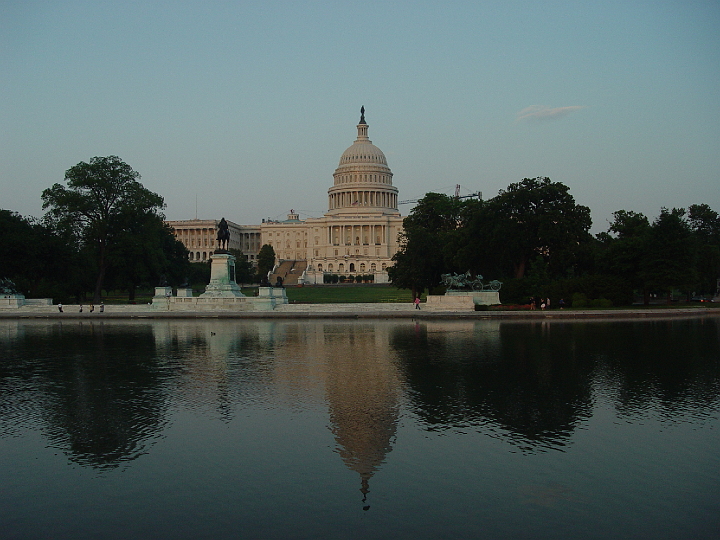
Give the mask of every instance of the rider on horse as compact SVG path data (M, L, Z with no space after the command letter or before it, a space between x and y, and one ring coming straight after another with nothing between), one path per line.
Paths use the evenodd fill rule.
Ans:
M218 232L217 236L218 244L218 248L228 250L230 236L229 227L224 217L223 217L218 225ZM222 247L224 243L224 248Z

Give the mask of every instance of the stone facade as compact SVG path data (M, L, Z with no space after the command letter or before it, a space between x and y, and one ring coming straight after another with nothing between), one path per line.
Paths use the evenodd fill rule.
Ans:
M173 229L176 239L182 242L189 251L189 261L194 262L207 262L217 246L217 228L220 220L196 220L165 221ZM230 231L229 249L237 249L243 252L251 261L256 259L261 246L260 240L261 236L260 226L245 226L226 220Z
M243 226L230 222L230 248L240 249L251 261L255 260L262 245L268 244L273 247L279 264L285 261L303 261L300 283L322 284L324 274L351 275L373 275L375 283L388 283L387 268L392 265L392 257L399 249L398 236L402 231L402 218L398 209L398 190L392 183L393 176L383 152L370 141L363 111L357 130L357 139L343 153L333 176L333 184L328 190L328 211L321 217L302 220L292 209L285 221L265 221L261 225ZM190 252L190 261L207 261L216 245L217 221L188 220L167 222L175 231L176 237L184 243Z

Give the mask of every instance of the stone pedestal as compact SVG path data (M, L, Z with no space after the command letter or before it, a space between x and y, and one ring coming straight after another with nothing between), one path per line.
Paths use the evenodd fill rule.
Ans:
M0 298L0 308L18 308L22 307L25 303L25 299L24 295L20 294L3 294Z
M172 295L172 287L166 286L162 286L160 287L155 287L155 292L154 297L156 298L169 297Z
M199 296L199 298L229 298L244 297L240 288L235 281L235 257L228 253L214 253L211 257L211 276L210 281L206 288L204 293Z
M427 308L435 310L456 311L473 311L476 305L495 305L500 304L499 292L495 291L448 291L443 295L428 295L426 304Z
M183 297L181 298L191 297L193 296L192 292L192 288L178 288L177 291L177 297Z
M487 290L479 291L458 291L448 290L444 295L448 297L472 297L474 305L496 305L501 303L499 297L499 291L491 291Z

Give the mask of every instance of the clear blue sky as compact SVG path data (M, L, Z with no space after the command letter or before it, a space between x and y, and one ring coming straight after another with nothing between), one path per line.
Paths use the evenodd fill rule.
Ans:
M307 218L327 211L327 192L341 153L355 140L360 105L365 105L370 138L386 155L402 199L415 199L431 191L451 194L458 183L463 194L478 190L487 198L524 177L547 176L568 185L577 202L591 207L594 233L606 229L613 210L634 210L655 218L660 208L705 203L720 212L720 1L686 1L415 1L122 1L3 0L0 11L0 208L40 217L42 190L63 179L65 170L94 156L118 155L142 175L142 184L166 198L168 219L189 219L197 217L256 224L263 218L283 218L291 207ZM412 206L400 206L404 216Z

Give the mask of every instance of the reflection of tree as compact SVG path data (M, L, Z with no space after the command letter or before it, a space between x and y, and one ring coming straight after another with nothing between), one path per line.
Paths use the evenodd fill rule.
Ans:
M9 376L24 377L41 397L44 406L38 411L47 424L47 436L74 461L96 467L111 467L144 454L146 442L160 430L164 421L165 404L154 351L154 340L149 326L106 325L102 323L58 323L49 328L28 324L25 331L12 344L13 356L18 362L13 366L4 365ZM15 390L22 392L21 386L14 385ZM27 358L35 358L35 362L28 362Z
M613 392L618 412L622 415L644 414L651 407L660 407L661 412L671 417L683 412L693 413L717 406L720 399L720 326L716 319L693 319L664 320L629 323L607 323L606 339L597 339L596 343L602 341L605 376L608 380L608 389Z
M510 439L523 446L559 446L570 435L579 418L588 414L590 398L588 369L567 346L563 337L542 324L502 324L489 340L481 322L473 332L453 333L451 324L446 332L429 332L422 326L412 331L396 331L391 342L404 360L408 381L414 390L415 403L419 413L432 429L493 423L508 431Z
M472 332L454 332L450 323L445 332L429 332L427 326L421 325L414 329L397 327L390 342L402 359L418 413L433 430L492 423L507 431L509 439L530 449L544 446L555 447L563 445L581 420L591 413L593 391L609 394L622 414L641 413L657 403L672 413L678 408L702 409L717 403L720 388L718 321L703 319L667 321L629 321L578 323L548 322L500 323L495 341L487 340L487 322L477 322Z

